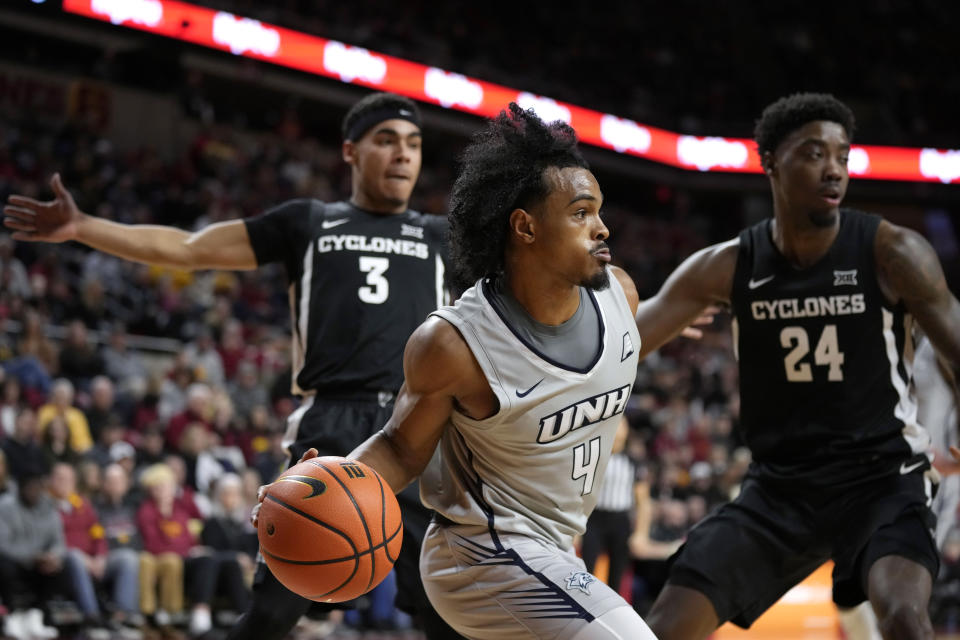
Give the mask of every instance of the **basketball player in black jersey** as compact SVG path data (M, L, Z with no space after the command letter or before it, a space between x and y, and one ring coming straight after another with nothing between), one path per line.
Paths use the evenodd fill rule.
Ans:
M950 292L934 249L919 234L865 213L840 208L848 183L847 163L854 120L849 108L828 94L797 94L768 105L756 127L756 141L773 193L774 217L741 232L738 238L702 250L690 257L671 275L656 296L640 304L637 314L644 354L659 347L710 303L731 306L740 371L741 422L754 458L739 497L699 524L673 559L670 578L646 619L659 640L700 640L728 620L746 628L789 589L827 560L834 560L834 600L840 607L852 607L869 598L886 640L933 639L927 607L938 558L933 538L934 518L929 507L934 486L928 456L929 438L917 421L910 385L912 352L911 325L916 321L954 369L960 362L960 304Z
M254 218L217 223L193 233L165 226L129 226L89 216L79 210L57 174L50 180L56 199L46 202L11 195L3 219L18 240L57 242L72 240L129 260L188 269L251 270L268 263L283 262L288 273L293 337L293 387L305 400L290 417L285 439L294 461L312 447L324 455L345 455L379 429L391 415L393 400L402 383L402 354L407 338L429 313L444 303L443 239L448 225L444 217L423 215L407 207L420 170L422 141L419 111L413 102L397 95L377 93L367 96L352 107L343 120L343 158L352 168L352 194L348 201L329 203L306 199L289 201ZM459 638L430 607L418 572L419 545L430 518L413 486L400 495L405 527L403 550L397 563L398 607L417 613L430 639ZM285 589L261 562L250 608L228 637L260 640L285 637L312 603Z

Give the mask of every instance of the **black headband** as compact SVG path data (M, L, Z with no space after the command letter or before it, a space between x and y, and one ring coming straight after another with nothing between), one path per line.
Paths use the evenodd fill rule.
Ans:
M346 140L356 141L370 129L377 124L384 121L394 119L404 119L414 124L419 128L421 124L419 116L416 110L402 105L390 105L369 111L361 115L350 127L345 136Z

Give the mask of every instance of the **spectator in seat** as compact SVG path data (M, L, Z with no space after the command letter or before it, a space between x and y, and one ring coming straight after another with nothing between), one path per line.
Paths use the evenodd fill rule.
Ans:
M47 424L41 439L46 466L50 467L57 462L64 462L72 465L79 463L81 457L72 445L68 426L63 416L56 415Z
M149 591L149 595L140 593L140 579L141 567L145 564L150 564L155 568L155 558L146 559L142 541L137 525L137 497L130 490L130 477L123 465L112 463L104 469L101 491L94 497L94 505L103 529L103 537L106 542L109 556L134 558L138 567L138 582L131 590L139 608L148 608L152 614L156 609L156 590ZM142 625L142 616L135 612L127 612L123 621L136 626ZM147 607L143 607L145 597Z
M76 490L76 472L69 464L59 463L53 467L51 475L51 491L62 519L67 549L66 568L81 610L90 622L104 621L97 597L96 584L111 585L111 600L116 609L112 622L118 623L135 617L139 612L138 582L139 558L135 552L122 549L111 551L104 535L104 529L90 500L79 495Z
M34 468L43 467L45 459L44 452L39 443L36 417L36 413L31 408L22 408L16 417L13 434L0 442L0 447L5 453L10 474L15 478L19 478L27 468Z
M116 380L121 393L129 392L133 385L147 380L148 372L145 362L139 353L128 348L128 336L126 328L123 324L115 323L111 329L107 345L102 351L106 374L112 379Z
M201 635L212 628L211 603L215 594L221 567L230 563L220 562L206 549L200 546L193 531L198 530L197 524L191 524L191 515L182 502L177 500L177 479L172 469L166 465L155 465L144 472L142 481L148 493L137 514L138 525L146 550L157 558L157 573L160 577L161 603L171 614L183 610L183 587L185 579L193 606L189 627L192 635ZM144 589L156 588L145 577L140 586ZM179 592L175 589L179 570L181 578ZM234 577L239 577L239 566L235 567Z
M253 466L259 473L263 483L270 483L286 466L289 454L283 443L283 429L277 428L269 433L268 438L268 447L263 451L259 453L255 456Z
M171 418L166 431L166 439L168 447L172 450L179 450L180 440L188 426L193 423L200 423L209 431L213 429L211 420L213 415L212 394L208 386L201 383L193 383L187 390L187 404L185 409Z
M37 360L48 376L56 376L59 372L59 352L53 343L46 337L44 329L47 324L47 318L36 310L29 309L24 312L23 323L23 332L17 344L17 353L20 358L32 357Z
M226 381L223 363L220 354L217 350L210 328L203 325L199 330L195 340L186 346L184 352L196 378L216 387L222 387Z
M66 552L62 523L54 505L46 491L47 477L44 468L38 464L32 463L22 469L17 493L0 496L0 599L8 611L4 624L4 634L16 638L56 638L56 631L43 626L39 604L50 601L55 596L72 596L72 590L63 566Z
M269 405L270 399L266 388L259 382L259 375L256 365L249 361L241 361L238 366L236 379L228 385L230 396L237 414L244 420L249 420L250 414L254 407L262 405Z
M99 441L103 430L108 424L122 423L122 417L115 407L115 390L113 382L104 375L94 377L90 385L90 405L85 412L91 437L95 441Z
M87 328L81 320L74 320L69 323L67 336L59 357L60 375L68 379L82 389L86 388L92 378L105 372L103 361L89 341Z
M41 434L55 417L63 418L68 428L71 448L78 453L84 453L92 447L93 443L86 417L80 410L73 406L75 392L73 383L65 378L58 378L53 385L50 402L41 407L38 413L38 424Z
M253 505L245 501L243 482L239 474L229 473L221 477L215 484L211 498L213 515L205 521L201 539L204 545L212 549L214 554L223 564L220 581L226 592L235 611L240 612L245 610L249 596L248 586L252 581L259 544L256 531L248 518ZM232 576L233 569L238 569L242 572Z

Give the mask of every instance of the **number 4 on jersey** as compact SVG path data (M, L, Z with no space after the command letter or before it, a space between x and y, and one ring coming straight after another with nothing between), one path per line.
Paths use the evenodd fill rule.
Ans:
M809 353L809 338L806 330L798 326L788 326L782 330L780 335L781 347L791 349L785 356L784 363L787 380L791 382L813 382L813 372L811 366L808 362L800 362ZM827 377L829 381L843 381L843 375L842 366L845 358L843 353L839 349L836 325L829 324L824 327L814 352L814 361L816 365L829 367Z
M590 439L589 443L582 443L573 449L574 458L573 463L572 479L577 480L580 478L585 478L581 495L586 495L592 492L596 471L600 458L600 436ZM587 452L587 445L589 445L589 452Z

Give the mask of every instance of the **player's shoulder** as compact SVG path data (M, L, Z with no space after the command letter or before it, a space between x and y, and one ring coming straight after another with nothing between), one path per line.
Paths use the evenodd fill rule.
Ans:
M741 246L741 238L738 236L731 239L702 248L691 255L687 262L699 272L733 272L738 258Z
M315 210L322 210L324 206L328 206L325 202L311 198L296 198L282 202L266 212L269 213L280 213L288 215L306 215Z
M897 251L909 251L918 249L927 244L925 238L918 232L909 228L892 223L886 220L881 220L877 227L875 245L878 250L883 249Z
M413 332L407 343L404 358L404 368L408 378L413 376L419 379L424 375L439 380L452 380L460 377L464 371L471 367L473 358L471 350L457 328L448 321L438 316L431 315Z
M912 229L898 225L882 219L877 226L874 244L874 257L879 268L884 272L894 271L903 268L911 269L921 267L938 260L935 251L927 239L920 233Z

